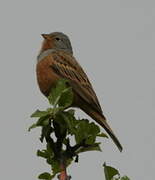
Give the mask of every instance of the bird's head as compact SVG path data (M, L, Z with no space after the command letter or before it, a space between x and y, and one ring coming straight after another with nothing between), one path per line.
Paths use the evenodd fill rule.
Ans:
M71 43L67 35L64 34L60 32L52 32L54 33L46 34L42 34L42 36L44 39L41 49L41 53L42 52L48 49L52 49L63 50L67 51L72 54L73 54Z

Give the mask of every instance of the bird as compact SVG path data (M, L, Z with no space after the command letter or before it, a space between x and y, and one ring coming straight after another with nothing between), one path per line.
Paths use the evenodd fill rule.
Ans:
M47 34L41 34L43 38L43 41L41 45L41 48L37 57L36 71L37 79L38 84L41 91L47 98L52 88L55 87L56 82L61 79L67 79L72 89L74 98L73 97L73 102L71 106L79 108L83 111L105 129L108 134L121 152L123 148L121 144L108 124L107 120L103 114L99 101L93 88L86 74L74 56L72 47L71 42L68 36L61 32L54 32Z

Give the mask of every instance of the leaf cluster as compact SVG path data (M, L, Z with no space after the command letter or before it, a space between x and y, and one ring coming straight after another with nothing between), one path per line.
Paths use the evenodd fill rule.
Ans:
M90 151L101 151L100 143L95 141L97 137L104 137L102 138L108 137L103 133L101 133L99 127L95 123L91 123L86 119L76 119L74 109L68 109L72 104L74 96L73 95L72 89L68 84L67 80L62 79L57 82L56 86L52 90L48 98L50 106L51 107L43 111L38 110L33 113L30 117L37 118L37 122L30 126L29 131L34 128L41 127L41 133L40 140L41 142L46 141L46 148L42 150L37 150L37 156L44 158L49 165L50 165L52 170L52 174L47 172L40 174L38 178L41 179L51 180L55 175L61 171L61 163L63 162L66 167L73 161L78 162L79 153ZM74 139L74 145L71 145L71 138Z
M121 177L119 171L113 167L105 165L107 164L105 162L103 165L104 169L105 179L108 180L131 180L126 176Z

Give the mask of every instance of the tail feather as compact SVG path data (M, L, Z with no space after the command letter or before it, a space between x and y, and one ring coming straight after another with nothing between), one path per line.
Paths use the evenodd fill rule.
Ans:
M120 151L120 153L123 149L123 148L119 141L110 127L107 122L105 117L97 112L93 110L92 109L88 111L88 109L86 110L87 109L83 109L84 111L85 112L91 117L104 128L109 135L112 139L113 141L116 145Z

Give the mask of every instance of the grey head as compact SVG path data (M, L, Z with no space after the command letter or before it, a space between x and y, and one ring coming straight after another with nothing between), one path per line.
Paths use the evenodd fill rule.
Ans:
M73 52L72 48L71 43L68 36L61 32L52 32L54 33L47 34L43 34L41 35L45 38L44 39L48 41L50 45L49 45L51 49L65 50L66 51L72 54L73 54Z

